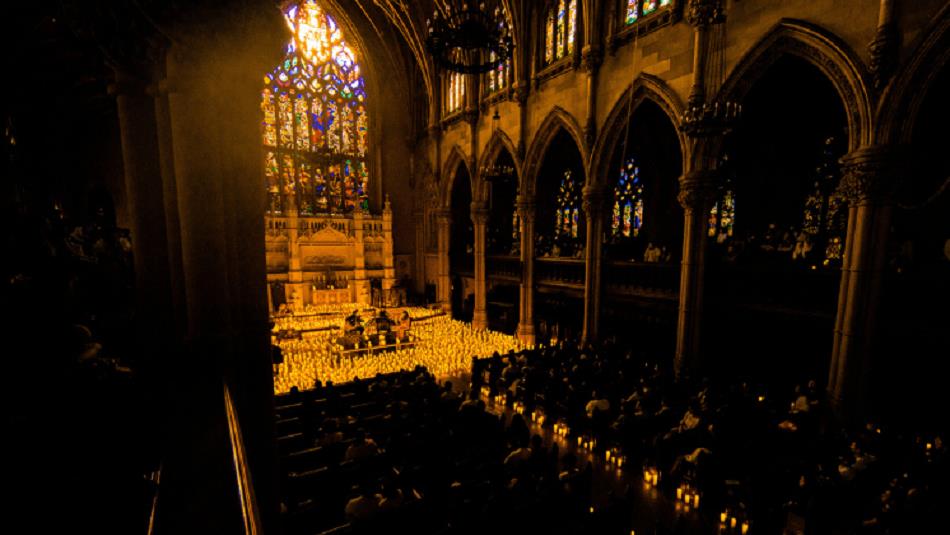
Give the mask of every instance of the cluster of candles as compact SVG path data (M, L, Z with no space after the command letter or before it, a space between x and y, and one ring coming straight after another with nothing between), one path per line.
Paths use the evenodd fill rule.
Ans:
M488 402L490 399L490 394L491 390L489 386L485 385L483 385L480 389L480 398L485 401Z
M622 468L625 461L625 457L623 456L621 451L619 447L613 447L605 451L605 460L608 466L614 466L619 469Z
M577 444L578 448L584 450L593 451L596 447L596 438L590 437L586 435L577 437Z
M539 426L543 426L545 421L545 415L543 410L537 407L531 414L531 421Z
M515 401L513 404L513 411L520 415L524 415L525 411L525 406L523 402L519 401Z
M741 535L745 535L749 532L751 524L747 519L738 516L734 514L728 508L720 513L720 533L740 533Z
M472 356L486 356L494 353L505 354L510 350L519 351L525 347L514 337L497 332L473 329L471 325L453 320L447 316L438 316L423 323L413 324L412 329L414 337L422 341L411 347L405 347L389 352L339 359L341 347L336 345L337 331L318 331L304 340L278 340L285 361L277 366L274 387L276 394L286 393L295 386L301 389L310 389L316 380L326 383L329 379L338 385L358 378L369 378L402 370L411 370L417 365L423 366L439 380L460 376L471 369ZM427 309L408 308L411 316L432 313ZM285 323L292 324L296 321L309 322L309 319L284 318ZM333 320L342 325L342 315ZM491 401L486 395L485 402Z
M657 487L659 482L660 477L660 473L657 467L650 467L644 468L643 475L643 479L645 484L649 487Z
M553 431L556 436L563 437L567 437L569 433L569 427L564 420L559 420L554 424Z
M507 394L504 392L500 392L494 396L493 401L495 406L500 407L504 407L507 402Z
M685 504L687 511L690 506L698 508L700 503L700 494L697 490L686 484L680 484L676 490L676 500Z

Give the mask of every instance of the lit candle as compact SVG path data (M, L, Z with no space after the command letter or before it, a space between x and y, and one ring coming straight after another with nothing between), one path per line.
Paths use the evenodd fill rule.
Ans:
M737 524L737 517L731 517L730 520L730 526L731 528L735 528Z
M748 532L750 528L750 524L748 521L744 521L741 526L741 535L746 535Z
M676 496L677 500L681 500L683 496L683 487L681 486L677 488L676 492Z
M700 497L699 493L697 493L693 495L694 501L693 506L696 508L700 507L699 506L700 501Z
M724 524L726 523L728 516L727 512L723 511L720 515L720 522Z
M579 437L581 436L577 437L577 441L578 447L581 447L583 444L583 437Z

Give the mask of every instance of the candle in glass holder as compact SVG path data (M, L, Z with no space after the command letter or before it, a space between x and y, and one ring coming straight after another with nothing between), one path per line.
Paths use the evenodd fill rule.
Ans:
M693 506L696 508L700 507L699 506L700 500L700 496L698 492L697 493L693 495L694 501Z
M725 524L727 520L728 516L727 512L724 511L720 513L720 522L723 524Z
M731 517L730 520L730 528L735 528L737 524L737 517Z
M750 524L748 521L744 521L741 525L741 535L746 535L748 532L750 528Z
M676 496L677 500L682 500L683 494L683 488L682 486L678 486L676 492Z

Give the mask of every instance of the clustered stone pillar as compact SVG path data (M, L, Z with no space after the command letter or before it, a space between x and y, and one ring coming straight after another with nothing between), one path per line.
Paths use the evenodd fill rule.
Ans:
M841 159L843 176L838 189L849 205L849 213L834 335L834 343L827 387L829 398L839 415L848 418L862 413L868 383L879 296L886 260L886 248L893 201L893 158L888 148L876 146L859 149Z
M445 307L450 307L450 294L451 290L449 256L449 247L451 223L451 211L447 209L440 209L435 212L437 223L437 258L438 262L437 271L437 301Z
M363 246L365 229L364 224L364 213L358 205L353 212L353 221L352 219L354 239L359 246L355 247L353 289L352 295L357 303L370 304L370 293L369 280L367 279L365 265L365 251Z
M393 214L390 200L387 193L384 202L382 217L383 237L384 237L383 248L384 270L384 277L382 283L383 290L387 292L391 290L395 283L395 270L393 254Z
M417 207L412 214L415 222L415 235L414 278L415 291L420 295L425 293L426 278L425 265L425 254L427 246L425 231L425 211Z
M601 299L603 225L606 196L606 189L602 185L592 186L588 185L583 188L583 206L586 217L585 287L584 294L584 320L582 338L584 343L596 341L598 337L599 315Z
M533 315L534 281L534 239L535 205L532 201L519 196L517 207L521 227L520 232L521 241L520 246L522 270L519 305L519 323L517 333L523 343L532 344L536 343L536 333Z
M715 196L716 188L713 171L693 171L680 178L678 199L684 211L684 232L679 293L676 346L674 357L674 370L678 378L697 365L700 347L700 332L702 320L703 292L705 257L707 246L706 231L706 217Z
M487 298L486 263L485 255L486 243L486 231L489 218L489 211L485 202L472 202L471 207L471 217L474 227L474 267L475 289L475 300L472 325L477 329L488 329L487 308L486 302Z
M166 333L174 326L172 296L167 289L171 286L170 278L161 159L158 147L155 107L152 97L145 93L145 83L118 70L115 81L108 90L116 97L121 139L126 195L129 210L134 264L137 312L135 325L138 337L159 342L170 340ZM159 343L143 345L144 350L159 351L171 349Z

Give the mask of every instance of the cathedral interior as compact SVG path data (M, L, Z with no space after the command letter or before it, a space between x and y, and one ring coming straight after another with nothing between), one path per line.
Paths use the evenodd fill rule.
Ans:
M945 0L483 0L64 0L6 3L3 8L2 171L5 370L2 383L4 511L12 532L354 534L368 533L831 534L939 533L950 492L947 445L950 418L938 358L950 356L950 60L950 3Z

